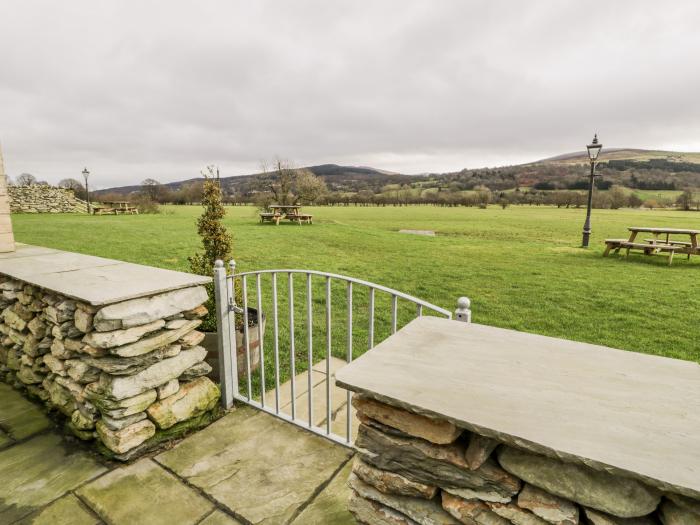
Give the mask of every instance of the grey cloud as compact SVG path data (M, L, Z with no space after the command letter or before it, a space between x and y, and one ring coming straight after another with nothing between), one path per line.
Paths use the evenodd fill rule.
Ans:
M700 6L691 0L670 3L624 0L595 4L549 0L528 2L486 1L284 1L125 2L5 0L0 18L0 134L9 174L13 176L26 171L53 182L79 174L85 164L92 170L96 187L136 183L148 176L165 181L193 177L206 163L217 162L227 176L257 170L261 160L279 155L301 165L325 162L353 163L409 173L452 170L525 161L582 148L596 129L606 146L700 148L699 68L700 34L696 30Z

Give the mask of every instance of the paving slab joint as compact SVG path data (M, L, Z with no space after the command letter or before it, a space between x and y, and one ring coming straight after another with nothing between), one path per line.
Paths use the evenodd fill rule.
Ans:
M94 481L102 476L106 474L111 471L108 471L103 474L82 484L78 487L73 490L66 493L75 496L81 506L85 510L98 519L101 523L105 523L102 517L91 507L87 501L77 494L77 490L83 486Z
M307 500L301 505L297 509L288 522L290 524L294 524L296 520L301 514L330 484L349 462L353 460L355 454L353 453L348 458L348 459L342 462L327 480L320 484Z
M202 489L198 487L179 475L173 470L158 460L157 456L150 458L161 468L175 477L179 482L195 491L201 496L214 505L214 509L200 520L200 523L207 517L218 509L220 510L230 517L235 519L246 525L255 525L210 495Z

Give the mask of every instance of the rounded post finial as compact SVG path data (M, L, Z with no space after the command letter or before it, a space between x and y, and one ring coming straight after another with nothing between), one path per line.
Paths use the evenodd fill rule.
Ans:
M217 268L223 268L224 266L223 260L217 259L214 264L214 267Z
M467 323L471 322L471 309L470 311L471 302L468 297L463 296L458 298L457 303L457 307L455 311L455 317L457 321L465 322Z

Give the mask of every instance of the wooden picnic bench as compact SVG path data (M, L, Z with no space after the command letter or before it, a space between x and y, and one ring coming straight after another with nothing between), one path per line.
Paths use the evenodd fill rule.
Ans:
M676 252L687 254L689 260L691 256L700 254L700 249L697 238L700 233L700 230L668 228L629 227L630 235L629 239L605 239L606 248L603 255L607 257L612 249L617 253L622 249L626 249L625 256L627 258L631 250L640 250L646 255L650 255L660 253L668 253L668 264L671 265L673 260L674 255ZM640 232L652 233L654 238L643 240L646 242L636 242L636 237ZM690 241L681 241L669 239L671 235L689 235ZM660 235L665 235L665 240L658 239Z
M278 226L279 225L279 221L282 217L282 215L280 214L274 213L262 212L258 215L260 215L260 219L261 223L263 223L267 221L271 222L275 222Z
M639 249L646 255L651 255L657 253L664 252L668 252L668 266L672 264L675 252L682 250L681 246L671 244L645 243L638 243L625 241L621 245L621 247L626 249L625 257L629 257L630 250L635 249Z
M131 203L127 201L106 201L100 205L91 205L93 215L100 215L111 214L115 215L122 214L138 214L138 208L131 205Z
M302 214L296 213L298 214L288 214L284 217L290 221L294 221L301 225L304 221L308 224L312 224L313 215L307 214Z
M277 226L282 218L293 222L297 222L300 226L303 223L312 224L313 215L300 212L301 206L297 205L269 205L270 212L263 212L259 213L261 224L267 221L274 222Z

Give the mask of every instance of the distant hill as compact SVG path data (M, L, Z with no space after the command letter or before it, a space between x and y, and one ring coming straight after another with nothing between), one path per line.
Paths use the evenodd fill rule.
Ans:
M599 159L600 161L623 160L639 161L640 162L654 160L664 160L672 162L682 162L700 164L700 152L680 152L657 150L651 150L627 148L612 148L608 149L603 147ZM589 159L586 151L569 153L543 159L538 163L569 164L588 163Z
M329 186L335 189L341 189L345 186L365 183L370 187L395 183L405 180L410 176L369 167L347 166L332 164L324 164L322 165L310 166L299 169L305 169L324 179ZM256 177L263 173L245 175L221 177L222 184L230 190L235 190L238 186L250 185ZM126 195L141 190L141 185L126 186L109 188L95 191L93 195L98 196L110 193ZM181 181L166 183L162 184L173 190L178 190L184 185L202 180L200 177Z
M433 189L437 191L466 191L485 186L493 191L503 191L520 187L538 190L569 189L583 189L587 188L588 158L586 150L560 155L525 164L492 168L464 169L458 172L408 175L362 166L345 166L334 164L315 165L303 168L324 179L330 191L345 195L368 191L377 193L409 187L419 192ZM600 183L603 188L614 184L632 188L674 190L686 188L700 188L700 153L604 147L601 153L598 173L603 176L604 181ZM246 196L250 198L262 189L257 179L261 173L220 178L226 194ZM95 191L96 198L107 194L124 196L142 190L139 184ZM191 183L201 182L201 177L162 184L167 188L176 191Z

